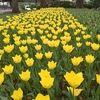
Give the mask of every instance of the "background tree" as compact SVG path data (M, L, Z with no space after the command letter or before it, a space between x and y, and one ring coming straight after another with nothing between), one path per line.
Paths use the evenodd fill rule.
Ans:
M35 0L35 4L37 4L37 0Z
M46 1L44 0L40 0L40 6L41 8L45 8L46 6Z
M10 2L10 5L12 9L12 13L19 13L20 12L19 9L18 4L18 0L2 0L5 2Z
M19 13L20 12L19 9L18 4L18 0L13 0L11 1L12 7L12 13Z
M83 8L83 6L84 0L76 0L76 8Z

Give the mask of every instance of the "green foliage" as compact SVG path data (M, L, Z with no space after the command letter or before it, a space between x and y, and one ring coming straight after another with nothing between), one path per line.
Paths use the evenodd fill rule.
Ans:
M33 8L36 8L36 5L34 4L30 4L31 11Z
M85 2L84 4L84 8L89 8L89 9L93 8L93 1L89 1L91 2Z
M100 7L100 0L94 0L93 3L93 7L96 8Z
M24 5L26 4L22 3L19 5L21 8L21 9L25 10L25 6Z
M87 27L87 33L96 34L100 33L100 11L95 10L91 9L80 9L82 10L78 9L66 9L76 17L74 18L77 18L79 22L80 22L85 26ZM94 37L96 36L95 34Z
M36 7L36 9L40 9L40 4L37 4Z
M39 4L27 3L23 2L25 3L21 3L19 6L24 10L25 10L25 5L30 5L28 6L32 9L30 10L33 10L33 8L40 9L40 5Z
M56 1L58 0L54 1L52 5L50 6L54 7L58 7L71 8L75 8L75 4L73 2L67 1Z

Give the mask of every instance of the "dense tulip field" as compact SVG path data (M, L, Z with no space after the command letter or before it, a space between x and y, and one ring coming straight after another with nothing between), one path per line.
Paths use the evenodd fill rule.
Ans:
M66 9L62 8L46 8L35 11L31 11L26 13L21 13L12 17L8 16L6 21L0 18L0 96L1 100L100 100L100 33L93 34L89 33L88 28L84 25L70 13Z

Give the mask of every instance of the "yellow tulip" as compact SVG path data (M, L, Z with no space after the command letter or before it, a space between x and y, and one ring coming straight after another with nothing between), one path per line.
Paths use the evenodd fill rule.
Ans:
M0 75L0 86L3 82L4 80L4 73L3 71Z
M50 76L46 77L42 77L40 82L43 87L47 89L51 88L52 85L53 87L54 78L53 78Z
M41 50L41 47L43 46L36 44L35 47L36 50Z
M58 38L56 37L58 36L54 35L52 37L54 40Z
M60 42L60 40L55 40L54 43L54 47L58 48L57 47L59 46Z
M49 95L45 95L45 96L39 93L36 97L35 100L50 100L50 96ZM34 99L33 98L33 100L34 100Z
M31 39L27 39L27 43L30 44L32 43L32 40Z
M98 40L100 40L100 34L97 35Z
M80 42L78 42L76 43L77 47L81 47L82 45L82 43Z
M50 42L46 37L43 41L43 44L48 44L48 42Z
M47 43L49 47L54 47L55 43L54 40L50 41L50 39Z
M90 64L94 62L95 59L93 55L92 57L92 54L89 54L86 56L85 57L86 62Z
M68 30L68 26L66 25L64 25L63 30Z
M3 41L6 45L7 44L10 42L10 38L4 38Z
M28 53L26 53L22 56L24 56L24 58L28 58L29 54L28 56Z
M17 37L17 34L13 34L13 36L12 34L13 38Z
M24 46L25 45L27 41L25 40L21 40L21 42Z
M66 36L70 36L70 33L66 32L64 32L65 37Z
M67 53L71 53L73 51L74 47L71 45L67 45L69 44L65 45L64 44L63 48L66 52Z
M67 36L66 35L65 40L67 43L70 42L71 38L70 34L69 36Z
M21 56L16 54L15 57L12 57L14 62L16 63L20 63L22 59L22 57Z
M75 95L75 97L79 95L83 89L76 89L71 87L67 87L68 91L70 91L71 92L74 97Z
M75 29L76 27L77 26L73 23L70 25L69 26L70 28Z
M27 58L27 60L25 60L25 61L27 65L27 66L31 67L34 63L34 62L33 58Z
M54 52L52 52L48 51L50 52L45 52L46 59L47 58L51 58L53 53Z
M69 72L71 73L67 72L66 73L64 76L69 85L73 88L77 88L83 81L84 80L82 72L76 73L73 71Z
M0 49L0 55L4 54L4 50L2 49Z
M10 96L15 100L22 100L23 96L23 92L21 88L18 88L18 90L14 90L12 95Z
M71 58L72 63L74 66L78 66L83 60L83 58L81 57L73 57L75 58Z
M62 45L66 45L67 42L64 40L62 41L61 42Z
M30 71L28 70L27 69L24 73L23 70L21 74L19 74L20 78L24 81L28 81L30 78Z
M47 37L50 38L52 37L52 34L47 34Z
M36 39L32 39L31 42L33 44L35 44L39 41Z
M90 46L91 44L91 42L89 41L87 41L85 42L86 46Z
M87 28L83 26L82 29L84 32Z
M13 67L11 64L7 66L6 64L4 68L2 68L5 73L7 74L11 74L13 71L14 65Z
M91 38L91 35L89 34L84 34L83 37L85 40Z
M19 40L14 42L15 44L15 45L19 46L21 43L21 41Z
M27 52L28 48L27 46L22 46L18 48L20 49L19 50L23 53Z
M98 74L96 74L96 80L99 85L100 85L100 75Z
M46 68L45 70L41 69L41 72L38 73L41 78L46 77L50 77L50 73Z
M80 41L81 38L80 37L76 37L76 41Z
M91 46L94 51L95 49L95 51L99 49L100 45L95 43L91 43Z
M48 61L48 65L49 69L54 69L56 66L57 62L52 61Z
M12 39L14 39L14 41L20 41L21 37L22 36L16 36Z
M43 54L42 53L36 53L35 57L40 60L41 58L42 60Z
M4 50L8 53L11 53L14 48L14 45L13 44L11 45L4 46Z
M2 56L0 53L0 61L2 57Z

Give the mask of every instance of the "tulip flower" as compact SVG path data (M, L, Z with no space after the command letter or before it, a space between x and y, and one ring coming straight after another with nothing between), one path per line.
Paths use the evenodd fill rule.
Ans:
M40 60L41 58L42 60L43 54L42 53L36 53L35 57Z
M3 71L0 75L0 86L3 82L4 80L4 73Z
M52 61L48 61L48 65L49 69L54 69L56 66L57 62Z
M34 62L33 58L27 58L27 60L25 60L25 61L27 65L27 66L31 67L34 63Z
M92 57L92 54L89 54L86 56L85 57L86 62L90 64L94 62L95 59L93 55Z
M23 70L21 74L19 74L20 78L24 81L28 81L30 78L30 71L28 70L27 69L24 73Z
M7 66L6 64L4 68L2 68L5 73L7 74L11 74L13 71L14 65L13 67L11 64Z
M73 88L77 88L83 81L84 80L82 72L76 73L73 71L69 72L71 73L67 72L66 73L64 76L69 85Z
M70 91L71 92L74 97L75 95L75 97L79 95L83 89L76 89L71 87L67 87L68 91Z
M48 89L52 87L53 86L54 78L53 78L50 76L46 77L41 77L41 81L40 82L42 86L46 89Z
M22 100L23 96L23 92L21 88L18 88L18 90L14 90L12 95L10 96L15 100Z
M20 63L22 59L22 57L21 56L16 54L15 57L12 57L14 62L16 63Z
M50 96L49 95L45 95L45 96L40 93L36 96L35 100L50 100Z

